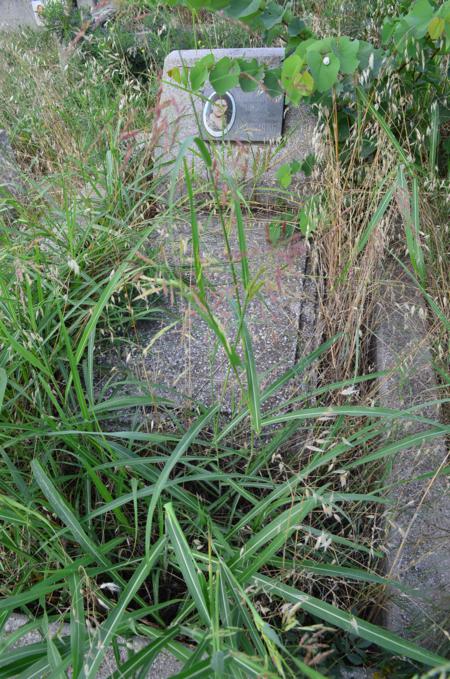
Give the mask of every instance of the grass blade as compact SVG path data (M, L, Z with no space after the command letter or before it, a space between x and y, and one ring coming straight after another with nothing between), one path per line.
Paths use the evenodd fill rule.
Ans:
M143 558L139 566L135 571L131 579L121 595L117 604L109 615L107 619L101 626L100 632L94 640L94 644L83 663L83 669L80 677L83 679L96 679L99 667L108 648L113 639L125 613L127 607L148 575L151 569L162 554L166 541L163 536Z
M396 187L395 182L388 190L378 205L367 226L359 238L356 248L356 254L360 254L365 247L371 235L382 219L392 199Z
M449 426L443 426L434 429L418 432L409 436L389 444L350 463L344 465L344 469L352 469L364 464L374 461L395 453L401 450L414 447L426 440L437 437L444 436L449 433Z
M365 621L320 600L283 583L259 574L252 577L252 582L268 594L277 596L293 604L301 604L301 607L309 613L343 630L373 643L397 656L407 657L430 666L438 666L446 663L445 659L376 625Z
M3 341L7 340L13 349L28 363L51 379L52 377L51 373L47 367L35 356L35 354L24 347L9 333L4 324L0 319L0 330L3 336Z
M407 248L409 257L414 270L422 285L425 281L426 275L424 263L424 258L420 240L419 188L417 178L413 176L412 185L412 196L410 196L408 185L403 166L398 167L397 184L397 201L399 209L404 225Z
M437 153L439 145L439 134L440 118L438 102L434 101L431 106L431 131L430 140L429 163L429 168L432 177L436 174L437 166Z
M242 274L242 280L245 291L248 292L250 281L250 275L248 261L248 253L246 240L245 229L241 208L239 201L235 198L234 203L234 212L235 212L239 246Z
M131 679L136 676L136 670L146 671L157 655L165 648L167 644L177 633L177 628L173 628L166 632L158 639L154 641L134 654L111 675L109 679Z
M283 512L249 540L245 545L238 558L233 561L230 565L231 568L239 568L257 553L261 547L266 545L277 537L282 532L285 539L296 529L298 525L314 508L317 504L317 500L310 498L288 509ZM271 555L266 557L269 559Z
M195 603L198 612L204 623L211 628L211 618L206 598L206 583L203 574L199 572L192 556L191 551L177 519L171 503L165 504L166 520L166 526L170 541L175 552L177 562L189 591Z
M42 466L37 460L33 460L31 464L32 471L38 485L57 515L69 529L76 542L88 553L95 557L98 562L107 567L111 564L104 556L90 537L86 534L72 509L62 497L46 473Z
M145 543L147 553L150 548L151 536L152 532L153 516L158 501L171 472L186 451L196 438L199 433L219 410L219 405L218 405L207 410L205 414L198 418L186 433L176 447L157 479L152 496L147 518Z
M335 343L339 335L336 335L322 344L315 350L299 361L296 365L289 369L268 386L264 390L261 394L260 399L261 403L265 401L278 391L288 382L296 376L304 371L309 367ZM246 408L234 418L233 418L229 424L224 427L215 440L219 442L226 438L231 432L249 413L248 407Z
M397 153L402 163L407 167L411 166L411 162L392 130L383 116L370 102L362 88L357 88L358 95L359 95L367 108L383 130Z
M206 294L203 277L203 268L200 253L200 240L198 224L194 203L191 180L190 174L187 165L186 159L183 160L185 178L190 208L190 217L192 237L192 242L194 265L196 280L202 302L206 304Z
M328 419L341 415L353 417L364 417L395 419L396 418L414 421L432 425L439 428L441 427L441 423L425 417L414 415L406 410L399 410L379 407L357 406L332 406L328 407L306 408L305 409L291 412L268 418L263 421L263 426L268 426L293 420L305 420L320 417Z
M244 345L245 361L247 380L247 392L249 409L254 430L259 435L261 428L260 388L256 368L251 339L244 319L242 317L241 324L242 340Z
M84 608L83 596L81 588L81 580L78 571L75 571L70 578L71 600L70 629L71 651L71 657L72 675L73 679L78 679L81 672L84 654L85 637Z
M76 349L75 356L76 365L82 358L92 332L94 332L100 317L111 296L114 292L122 277L125 273L130 263L135 254L148 239L149 235L154 228L153 226L148 228L128 254L124 260L117 269L102 292L97 302L92 308L89 315L89 319L85 327L82 335Z
M0 411L1 411L3 403L5 391L6 391L7 379L7 375L5 369L0 367Z

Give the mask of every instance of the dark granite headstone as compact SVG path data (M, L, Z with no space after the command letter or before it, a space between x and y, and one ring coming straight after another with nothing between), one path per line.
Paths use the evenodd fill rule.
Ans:
M261 89L254 92L245 92L238 88L233 88L224 95L218 95L210 86L204 89L203 94L206 99L203 105L202 114L202 135L204 139L220 141L265 142L273 143L281 138L284 108L284 97L272 98Z

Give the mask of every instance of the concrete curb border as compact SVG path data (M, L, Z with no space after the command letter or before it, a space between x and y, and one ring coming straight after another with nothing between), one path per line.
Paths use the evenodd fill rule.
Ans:
M169 653L163 651L157 655L145 679L168 679L178 673L182 667L182 663ZM124 646L120 653L122 662L126 661L128 654L127 649L136 653L152 641L139 636L129 639L119 638L118 642ZM105 658L97 674L96 679L108 679L115 671L120 669L115 660L113 649L109 647L105 655ZM4 633L9 634L14 633L30 621L25 615L13 614L6 623ZM11 648L17 648L41 642L45 639L38 631L32 631L23 635L17 643L13 644ZM66 624L50 623L49 630L51 638L70 636L70 625Z
M445 476L435 476L410 482L418 476L443 469L449 456L444 435L439 435L396 454L386 480L394 485L389 495L393 505L386 518L386 575L420 592L418 598L390 592L384 606L384 623L388 629L404 637L413 638L423 646L437 650L448 638L445 632L445 624L450 620L450 496ZM376 329L376 348L377 370L390 372L387 377L380 379L379 404L384 407L405 409L438 399L436 380L430 352L426 308L421 292L408 275L399 265L391 265L385 272L386 283L382 289L378 304L379 317ZM395 424L394 437L398 439L428 429L428 425L406 420ZM430 405L415 411L420 415L439 422L441 415L438 405Z

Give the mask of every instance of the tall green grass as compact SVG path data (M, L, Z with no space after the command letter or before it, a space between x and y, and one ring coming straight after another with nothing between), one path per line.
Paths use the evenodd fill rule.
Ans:
M289 382L326 359L340 337L332 337L261 391L246 323L246 305L253 292L248 266L244 218L237 198L229 207L236 217L241 257L234 302L238 328L237 337L227 339L208 306L208 288L201 262L197 209L186 172L197 292L204 318L227 351L232 370L241 366L247 383L242 407L224 424L215 407L192 410L185 425L176 407L131 374L119 380L109 370L110 342L132 342L137 322L159 312L161 301L157 294L146 295L146 285L164 279L168 287L178 283L156 258L156 230L172 211L157 213L157 188L146 165L126 166L120 137L134 120L129 82L88 85L96 66L87 61L78 86L61 75L45 50L55 73L54 95L65 113L62 142L53 139L50 122L31 118L13 75L0 74L14 98L0 113L13 138L22 162L35 154L42 160L31 175L28 195L14 201L15 223L0 221L0 519L0 631L15 612L26 614L28 624L0 641L0 678L68 676L94 679L109 648L116 654L137 633L147 642L142 650L133 652L113 677L143 677L157 654L166 649L182 662L180 677L330 677L352 662L355 649L365 648L364 661L379 668L394 666L406 676L446 665L444 658L363 619L367 607L376 603L387 585L413 595L403 583L387 581L381 574L382 537L367 531L367 514L380 516L388 506L376 473L398 451L449 432L449 428L411 411L396 411L341 397L346 390L372 383L379 375L373 372L319 384L279 406L267 405ZM36 63L23 50L14 68L29 80L44 111L49 98L36 79ZM423 431L397 441L391 425L398 419L422 423ZM355 243L359 257L380 220L378 207ZM30 630L40 631L43 640L30 646L15 646ZM413 188L409 227L413 237L418 203ZM53 639L47 631L51 622L60 626ZM150 102L140 90L139 105ZM149 424L156 410L160 425Z
M3 622L17 609L31 618L34 629L45 629L45 620L70 623L75 632L19 652L4 639L1 676L56 676L71 665L80 677L95 677L107 647L136 632L149 638L148 648L129 657L130 677L149 665L156 650L167 649L185 663L185 676L298 676L298 672L311 672L294 649L280 607L292 606L288 626L302 630L315 620L358 636L386 652L435 667L444 659L369 623L322 598L320 576L381 587L386 583L375 571L381 545L368 542L364 532L348 539L353 530L351 516L367 507L384 507L386 501L375 487L358 489L360 476L342 489L330 465L344 478L352 470L365 468L411 445L411 438L382 440L391 422L398 418L424 421L426 428L420 438L442 436L444 426L413 414L360 405L332 406L319 400L355 384L354 378L305 393L291 403L264 412L258 425L264 434L248 449L238 444L249 425L256 426L252 400L223 427L211 425L218 408L203 411L186 430L146 430L145 420L135 419L136 427L113 426L116 414L155 406L155 395L99 392L96 386L96 367L102 333L121 319L119 302L108 312L113 297L131 291L140 274L153 275L138 254L154 228L151 222L131 231L106 231L91 209L82 216L91 222L73 233L72 252L84 266L78 273L66 259L68 250L48 212L43 247L34 245L40 224L23 205L21 231L11 235L9 225L4 226L0 281L2 317L0 326L3 399L0 447L4 464L1 475L2 549L4 553ZM258 395L261 406L287 382L324 355L334 343L332 338ZM311 458L303 440L304 424L321 442ZM110 582L121 592L116 603L99 585ZM98 631L89 635L82 618L98 620ZM123 249L123 258L111 269L110 253ZM182 646L177 639L191 642L197 650ZM281 470L276 462L279 451L284 451ZM377 374L359 377L356 382L372 380ZM198 263L197 284L201 293L201 271ZM298 587L288 584L295 572ZM105 215L108 193L99 214ZM195 237L195 209L191 222Z

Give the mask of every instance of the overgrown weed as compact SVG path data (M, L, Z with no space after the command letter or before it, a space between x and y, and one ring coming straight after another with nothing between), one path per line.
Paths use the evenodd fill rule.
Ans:
M398 158L370 116L346 144L351 154L369 136L383 139L369 164L362 164L355 153L345 165L335 154L334 115L322 118L326 152L319 169L323 200L320 225L313 237L319 248L324 290L321 306L325 338L339 337L315 351L321 374L317 388L264 415L269 434L254 444L248 406L234 416L227 437L214 423L215 411L201 408L190 413L191 428L186 428L177 409L160 399L150 385L131 379L98 381L109 341L133 336L136 321L158 311L158 294L146 295L140 307L134 301L161 276L161 264L154 259L155 231L164 218L149 168L129 157L126 134L137 129L150 129L155 90L138 79L114 56L107 65L91 57L60 70L54 42L48 41L30 57L27 46L7 46L10 71L0 70L2 97L0 119L11 134L23 168L27 168L33 195L17 204L17 231L3 224L0 263L0 363L8 375L1 413L0 451L4 465L0 474L2 518L2 611L22 610L43 630L48 621L71 621L78 634L61 633L58 644L38 643L33 656L22 657L4 643L2 677L33 671L45 676L85 656L89 667L77 676L95 677L103 652L86 636L85 621L96 628L106 646L118 635L140 634L158 641L196 671L224 676L223 661L233 676L314 676L312 667L332 677L341 665L371 663L390 671L389 661L370 645L377 633L381 647L397 656L409 656L397 672L412 673L420 662L438 664L439 658L355 618L377 601L385 582L377 567L383 556L381 518L386 500L379 492L379 470L389 452L388 423L395 417L416 417L404 412L387 414L377 411L368 334L380 271L381 251L405 247L396 228L395 205L378 221L362 251L358 246L386 190L385 177L396 177ZM428 290L445 314L444 232L424 205L427 253ZM380 460L355 469L350 464L378 451ZM443 328L436 318L437 356L443 356ZM136 659L143 670L153 658L149 653ZM206 652L212 656L215 669L202 666ZM433 434L442 435L439 423L427 423ZM114 618L116 595L120 602L121 617ZM435 184L432 196L438 202L442 187ZM342 642L338 628L350 632ZM309 419L306 437L303 417Z

